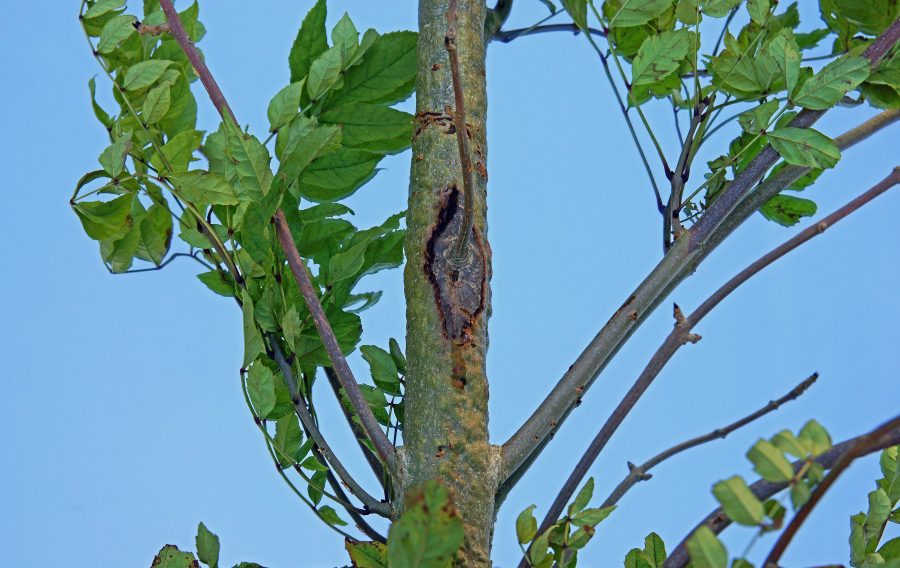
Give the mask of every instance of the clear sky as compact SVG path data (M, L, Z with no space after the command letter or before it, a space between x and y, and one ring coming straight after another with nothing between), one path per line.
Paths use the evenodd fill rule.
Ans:
M91 115L86 81L100 72L87 50L76 19L76 0L9 3L0 45L4 79L0 97L4 135L0 140L6 214L0 230L6 260L2 282L0 432L0 536L5 566L146 566L165 542L190 549L200 520L221 537L223 564L250 559L274 568L339 566L347 563L340 538L316 521L278 478L242 399L238 378L242 349L240 314L233 303L212 294L194 278L197 266L177 261L161 272L111 277L67 204L73 186L105 146L105 132ZM625 465L749 413L817 370L822 378L805 397L726 439L677 457L656 470L653 480L636 487L599 529L580 566L615 566L654 529L671 548L714 504L710 484L736 473L755 478L743 454L758 437L799 426L815 415L838 440L863 432L897 412L900 395L900 264L898 256L900 190L894 190L770 268L723 303L696 329L705 339L677 354L592 469L601 499L626 471ZM557 33L489 46L489 220L494 266L490 353L492 437L499 444L516 429L660 256L660 224L647 183L595 56L583 39ZM287 53L310 0L205 1L200 11L209 33L200 45L238 117L258 133L264 132L267 102L288 80ZM582 404L501 509L494 544L496 566L511 567L518 560L513 523L518 512L534 502L542 515L585 446L671 327L668 304L652 317L602 374ZM854 465L819 508L786 554L785 566L805 566L847 562L848 515L864 509L878 463L871 458ZM896 163L896 126L855 148L810 191L822 216L882 179ZM742 266L796 232L754 217L671 297L689 310ZM405 207L409 152L383 161L384 170L351 200L358 226L368 226ZM414 0L329 0L329 26L348 9L360 29L416 29ZM386 290L382 302L364 315L364 342L382 345L405 334L400 270L371 277L371 288ZM820 122L822 132L837 135L872 114L866 109L836 109ZM326 420L325 428L370 488L373 484L341 423ZM670 153L676 144L669 107L660 103L649 111ZM510 26L529 25L546 13L537 0L517 0ZM750 530L728 529L729 550L738 554L752 538ZM203 130L217 124L203 93L197 90ZM816 18L814 1L801 0L804 16ZM753 546L756 557L773 543L770 536ZM355 354L351 362L361 376L367 368ZM333 407L323 388L319 412ZM98 75L98 85L108 100L108 83Z

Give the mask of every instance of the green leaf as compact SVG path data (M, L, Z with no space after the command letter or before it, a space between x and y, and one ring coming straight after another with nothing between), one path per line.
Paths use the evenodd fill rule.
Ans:
M108 54L114 51L118 46L122 42L136 32L133 24L136 22L136 17L129 15L120 15L111 19L103 26L97 46L98 52L102 54Z
M372 377L375 384L391 395L400 395L400 385L398 369L391 354L376 346L372 345L365 345L360 347L360 352L369 365Z
M712 492L721 505L727 516L735 522L749 526L757 526L762 522L764 514L763 504L752 492L743 479L739 476L733 476L725 480L719 482L713 486Z
M329 506L323 506L318 509L319 516L327 523L333 526L346 526L347 522L343 520L333 508Z
M841 158L841 152L831 139L823 134L811 128L782 127L767 133L767 137L770 144L782 157L789 164L814 168L827 168L834 167Z
M170 85L165 83L151 89L148 93L142 108L141 112L144 122L149 125L157 123L163 118L169 110L171 103Z
M346 11L333 29L331 35L333 44L337 51L341 54L341 58L343 67L347 67L359 45L359 35L358 31Z
M167 174L166 178L170 180L182 196L190 202L215 205L236 205L238 200L234 190L222 176L201 170L194 170L186 172Z
M270 124L270 132L274 132L283 126L287 124L298 114L302 96L305 80L301 80L285 87L276 94L271 101L268 107L267 114Z
M800 76L800 68L801 58L797 44L790 29L784 29L769 42L768 47L768 53L774 60L783 78L787 92L789 96L793 93Z
M365 260L365 252L369 242L364 242L353 246L348 249L333 256L329 261L326 281L328 286L332 286L342 280L352 278L358 274L362 267Z
M738 122L743 130L755 134L764 133L772 117L780 106L780 102L774 99L753 108L739 115Z
M590 477L569 506L567 514L571 517L585 508L589 502L593 495L594 487L594 481L593 477Z
M308 94L311 100L315 101L336 85L340 78L342 67L342 59L341 52L334 47L327 50L321 54L312 62L306 82L306 86Z
M236 125L229 121L225 126L227 134L227 144L225 151L234 166L237 180L235 190L239 197L255 200L269 193L273 177L270 167L271 158L267 149L255 136L241 131Z
M299 180L299 189L300 195L312 201L320 202L340 200L352 194L376 173L376 167L381 159L382 155L354 149L341 148L317 159L306 168Z
M244 338L244 352L243 365L246 369L264 349L264 345L262 337L255 323L252 299L247 291L243 290L241 295L242 299L243 328Z
M158 266L162 263L169 249L173 232L172 214L162 205L154 203L140 222L140 241L137 253L138 258L152 262Z
M657 17L673 4L671 0L621 0L618 9L610 19L608 26L609 28L622 27L639 26L644 24Z
M697 529L687 542L687 548L694 568L727 568L728 557L726 549L718 539L711 529L705 525Z
M340 146L341 132L339 127L331 125L316 126L314 121L301 116L292 122L286 135L287 141L283 150L279 167L279 174L284 174L289 181L293 181L304 172L316 158L332 153Z
M747 5L747 9L750 16L751 20L761 26L765 23L768 18L770 7L770 0L748 0Z
M290 51L289 58L289 64L291 75L291 83L295 83L306 77L309 72L312 61L320 54L328 49L327 36L325 24L327 12L326 0L318 0L305 17Z
M314 504L318 505L321 500L323 495L321 489L324 485L327 479L327 474L323 471L318 471L313 475L311 480L308 485L307 492L311 500Z
M643 551L644 555L650 564L651 568L663 568L667 555L664 542L657 533L651 532L645 539L645 543Z
M892 511L892 505L889 497L882 488L868 493L868 511L863 526L863 533L866 543L866 550L869 554L875 551L887 521Z
M516 531L519 544L527 544L534 538L537 532L537 521L533 514L536 505L531 505L519 514L516 521Z
M126 0L98 0L82 15L83 19L88 20L96 18L112 11L117 10L124 6Z
M271 370L263 364L257 362L250 367L248 372L247 383L247 387L251 402L259 418L266 419L274 408L276 404L275 379Z
M854 567L860 567L865 559L866 553L866 541L864 535L863 526L866 516L862 513L851 516L851 528L849 540L850 550L850 564Z
M389 348L391 356L398 370L405 375L407 371L407 362L403 351L396 339L390 337L389 344Z
M106 202L97 201L91 202L76 202L73 207L80 220L87 235L94 240L103 240L122 237L132 226L131 210L135 195L130 193Z
M809 485L805 481L800 481L793 484L790 489L790 497L792 505L795 511L808 501L811 493Z
M201 144L203 133L192 129L186 130L170 138L162 147L162 153L165 157L165 162L159 153L153 155L150 161L154 168L161 172L182 172L187 170L192 159L193 153Z
M810 454L811 449L788 430L782 430L774 435L770 441L783 452L790 454L798 458L805 458Z
M227 297L234 297L236 293L235 283L230 274L225 273L215 270L207 272L197 275L199 280L215 293Z
M826 110L836 105L841 98L849 91L855 88L867 78L870 72L870 64L867 58L851 55L845 55L830 63L802 84L793 98L792 102L805 108L817 110Z
M587 0L561 0L562 5L572 18L574 22L580 29L584 30L588 28L587 19Z
M615 505L602 508L591 508L585 509L579 513L575 514L571 519L572 523L579 526L589 525L590 526L595 526L606 518L616 509Z
M863 2L856 0L834 0L834 6L838 14L865 33L872 35L880 35L900 14L900 4L895 0L867 0Z
M447 565L462 544L464 535L462 521L456 513L447 488L433 479L407 491L406 510L390 527L388 539L388 559L390 568L438 567Z
M795 225L801 218L812 216L816 213L817 209L815 202L807 199L782 194L772 197L760 208L760 212L765 218L778 223L783 226L788 227Z
M413 117L409 114L386 106L363 103L351 103L325 111L319 118L324 123L336 124L342 127L341 145L380 153L391 154L406 150L410 146L413 132Z
M108 147L102 152L98 159L99 163L108 174L113 178L118 178L123 171L125 159L132 146L132 135L130 131L119 137Z
M653 568L653 566L642 550L637 548L632 548L626 555L624 562L625 568Z
M687 55L689 49L687 29L680 29L667 31L646 40L641 46L632 66L632 84L635 85L656 83L677 70L682 59Z
M288 468L293 466L296 462L303 438L303 434L296 414L291 413L279 418L276 422L276 432L274 440L275 453L282 468Z
M892 560L900 559L900 537L895 537L884 544L879 548L878 552L884 559L889 561Z
M376 542L352 542L346 539L345 547L351 559L354 568L388 568L387 561L387 548L384 544Z
M832 447L832 440L826 429L818 422L814 420L810 420L802 427L799 433L800 440L807 443L811 448L812 455L817 456L823 453Z
M311 471L325 472L329 471L328 467L320 462L320 461L313 456L309 456L309 457L302 461L301 467Z
M148 87L160 79L165 71L174 62L163 60L149 60L147 61L142 61L128 68L126 72L123 84L123 88L128 91L133 91Z
M779 483L788 481L792 479L794 474L793 468L778 448L768 441L761 438L747 453L747 457L754 465L754 470L762 477L768 481Z
M96 118L108 129L112 128L113 122L108 113L96 102L96 81L93 76L88 83L92 106Z
M194 555L189 552L183 552L173 545L165 545L154 558L152 563L151 568L197 568L197 561Z
M377 39L368 51L360 64L346 71L343 78L343 86L333 94L328 103L330 107L337 107L351 102L392 103L406 99L412 92L417 71L417 58L416 54L417 36L414 32L403 31L384 34Z
M198 530L196 538L197 555L200 561L212 568L217 568L219 559L220 545L218 536L208 530L206 526L201 522L198 526Z

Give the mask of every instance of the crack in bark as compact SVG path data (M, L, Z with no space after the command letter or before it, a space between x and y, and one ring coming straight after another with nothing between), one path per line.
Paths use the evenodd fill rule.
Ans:
M486 262L484 247L478 231L474 230L468 238L468 250L472 260L461 267L454 266L450 258L455 237L463 220L463 213L459 205L459 191L456 185L452 185L441 192L440 208L427 244L424 267L425 274L433 289L436 307L441 320L443 336L459 347L472 343L472 330L484 309L487 281L485 270ZM454 374L454 387L462 389L466 384L465 377Z

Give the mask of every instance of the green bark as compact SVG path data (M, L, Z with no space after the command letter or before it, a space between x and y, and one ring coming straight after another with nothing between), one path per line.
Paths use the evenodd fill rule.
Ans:
M407 349L409 363L406 400L405 445L401 452L402 490L429 479L442 479L450 489L455 504L465 524L466 539L457 564L467 566L490 566L490 545L495 516L494 499L498 483L499 452L488 443L488 383L485 371L485 356L488 342L487 323L490 312L490 271L491 255L486 232L486 106L484 33L485 0L458 0L457 40L474 178L474 229L468 237L468 259L461 264L450 261L450 252L462 229L464 199L461 163L455 128L454 93L445 41L449 0L420 0L416 120L407 222L405 284L407 307Z

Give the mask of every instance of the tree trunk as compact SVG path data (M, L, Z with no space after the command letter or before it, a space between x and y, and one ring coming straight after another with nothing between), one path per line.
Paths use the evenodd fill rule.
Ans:
M474 182L474 226L467 238L467 258L457 262L451 253L463 230L464 206L463 175L456 133L454 90L446 46L448 0L419 0L418 78L416 88L416 129L412 145L413 154L407 222L405 284L407 307L407 346L409 366L407 380L401 491L429 479L441 479L450 489L465 526L465 542L457 564L467 566L490 566L491 539L495 517L494 499L498 483L499 451L488 443L488 383L485 370L490 294L491 255L486 233L486 110L484 20L486 10L484 0L458 0L457 40Z

